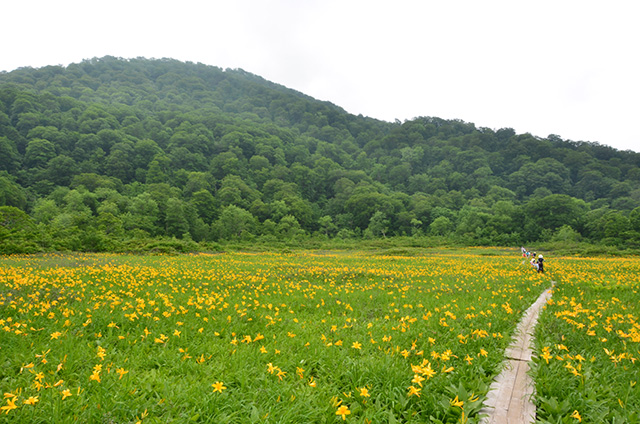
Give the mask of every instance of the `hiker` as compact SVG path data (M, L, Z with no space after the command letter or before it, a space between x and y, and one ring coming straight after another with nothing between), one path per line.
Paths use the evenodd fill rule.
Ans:
M543 266L544 259L542 254L541 253L538 257L537 264L537 269L539 273L544 273L544 264Z
M535 256L533 256L530 261L530 265L537 270L538 270L538 264L536 260Z

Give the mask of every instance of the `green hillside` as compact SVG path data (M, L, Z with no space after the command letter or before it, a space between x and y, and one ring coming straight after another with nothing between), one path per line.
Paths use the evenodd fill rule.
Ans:
M640 247L640 154L593 143L515 133L511 128L495 130L460 121L426 117L393 123L352 115L335 105L323 102L245 72L167 59L155 60L105 57L63 67L24 68L0 75L0 251L5 253L59 250L126 250L139 245L173 241L177 247L199 243L353 240L409 236L419 240L445 239L454 243L477 245L512 245L546 242L585 242L628 248Z

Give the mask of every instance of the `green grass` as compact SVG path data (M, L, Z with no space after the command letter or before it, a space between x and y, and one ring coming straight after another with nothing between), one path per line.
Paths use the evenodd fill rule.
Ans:
M557 261L555 275L558 282L551 301L540 318L536 331L537 351L538 355L533 370L536 381L538 419L542 422L578 422L577 415L585 422L610 423L639 423L640 399L640 319L639 288L640 262L636 259L601 259L567 258Z
M486 249L442 249L424 254L391 250L375 255L365 252L234 253L167 256L98 255L11 256L0 260L0 386L6 397L3 406L17 405L0 414L0 422L201 422L219 423L342 422L339 406L348 406L348 422L478 422L478 411L492 379L500 369L504 350L520 316L549 284L548 278L522 265L516 253ZM211 385L221 381L226 388L218 393ZM37 396L35 406L23 403ZM428 366L436 373L431 377L425 372ZM63 400L62 391L72 394Z

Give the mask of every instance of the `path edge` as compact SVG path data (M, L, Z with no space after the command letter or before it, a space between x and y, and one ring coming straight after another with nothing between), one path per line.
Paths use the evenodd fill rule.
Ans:
M511 344L505 349L502 370L493 380L482 408L479 412L481 424L528 424L535 423L536 417L536 409L533 399L535 392L535 384L529 372L531 359L533 355L533 336L536 324L541 311L551 297L556 282L551 280L551 286L545 289L536 300L523 314L514 331Z

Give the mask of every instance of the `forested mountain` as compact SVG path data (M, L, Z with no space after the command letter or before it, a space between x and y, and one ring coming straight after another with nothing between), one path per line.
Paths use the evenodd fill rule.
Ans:
M621 246L640 247L640 154L593 143L515 133L511 128L495 130L456 120L422 117L408 121L389 123L347 113L339 107L267 81L247 72L172 60L124 59L105 57L63 67L24 68L0 75L0 243L4 252L61 249L84 250L115 250L132 240L170 238L209 242L240 239L293 240L308 237L342 238L408 236L444 236L464 243L513 245L552 239L584 240Z

